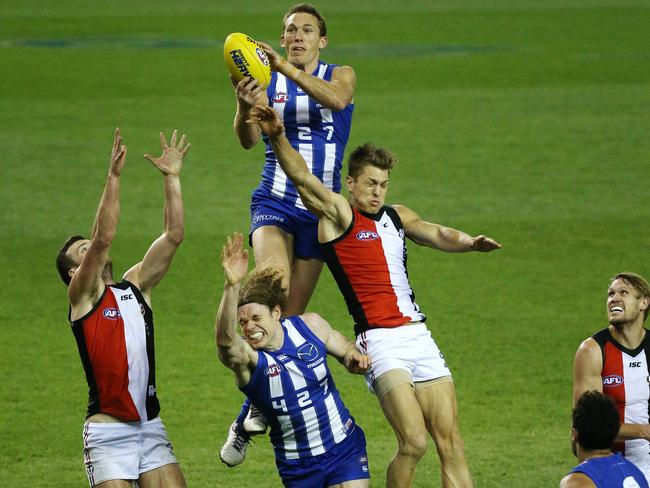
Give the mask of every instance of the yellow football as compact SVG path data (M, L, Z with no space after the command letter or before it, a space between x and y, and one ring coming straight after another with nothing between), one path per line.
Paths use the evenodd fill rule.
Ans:
M271 73L269 61L267 56L263 49L259 46L255 40L243 33L231 33L226 39L224 43L224 58L229 71L237 81L247 76L253 77L266 86L270 85Z

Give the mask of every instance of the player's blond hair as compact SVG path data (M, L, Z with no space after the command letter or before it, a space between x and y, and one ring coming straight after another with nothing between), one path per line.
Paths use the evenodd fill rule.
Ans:
M641 294L641 298L645 298L650 300L650 285L646 279L640 275L632 272L620 272L613 277L610 281L610 286L616 279L621 279L633 287ZM650 305L644 312L644 323L647 318L650 311Z
M394 154L387 150L373 145L369 143L366 143L353 150L348 159L348 176L355 178L362 172L365 166L371 165L383 170L391 171L397 163L399 159Z
M287 305L287 287L285 283L284 274L279 270L270 266L261 266L256 268L251 271L244 281L240 289L238 300L238 307L250 303L255 303L267 306L271 310L276 306L280 307L281 311L286 309Z

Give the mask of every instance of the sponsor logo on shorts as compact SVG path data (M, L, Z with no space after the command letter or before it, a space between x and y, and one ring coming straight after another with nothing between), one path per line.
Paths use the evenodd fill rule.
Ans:
M274 103L285 103L289 101L290 99L290 95L285 92L279 92L274 95L273 100Z
M253 217L253 224L256 224L261 222L270 221L285 222L285 221L284 217L279 216L271 214L258 214Z
M149 385L148 388L148 396L154 396L156 393L156 389L154 385Z
M624 378L618 375L610 375L603 378L603 386L606 387L614 387L620 385L624 383Z
M347 432L353 427L354 423L352 419L350 418L348 418L344 426L345 431Z
M107 319L112 320L116 320L121 316L119 311L112 307L108 307L110 308L105 308L103 311L103 316Z
M379 238L379 236L376 232L367 230L357 232L356 237L357 239L362 241L369 240L375 240Z
M306 343L298 349L298 355L301 360L308 362L314 361L319 355L318 350L312 343Z
M266 368L264 374L269 377L274 377L280 374L282 370L283 369L281 365L275 364L273 364Z

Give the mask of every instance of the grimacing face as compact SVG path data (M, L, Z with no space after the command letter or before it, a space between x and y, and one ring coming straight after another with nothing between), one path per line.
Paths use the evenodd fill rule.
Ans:
M360 210L366 213L372 214L377 213L384 204L388 186L389 178L389 171L378 168L372 165L366 165L359 174L355 178L348 176L346 181L353 205Z
M293 14L287 18L284 31L281 37L281 46L285 48L287 59L291 64L299 68L304 68L318 62L320 49L324 48L327 44L327 37L321 36L318 25L318 19L309 13L299 12Z
M238 307L237 315L242 334L251 347L255 349L261 349L266 347L275 340L281 327L279 321L281 312L279 307L275 307L271 310L265 305L254 303L249 303Z
M606 306L607 308L608 321L612 326L622 325L635 322L640 316L642 322L644 310L649 306L647 298L642 297L640 292L623 278L619 278L612 282L608 289Z

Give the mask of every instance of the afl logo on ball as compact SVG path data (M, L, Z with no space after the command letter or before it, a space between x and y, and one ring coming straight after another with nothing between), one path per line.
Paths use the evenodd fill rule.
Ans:
M255 50L257 55L260 60L265 66L269 66L269 62L266 54L261 48L257 47L256 48Z
M362 241L367 240L374 240L379 238L378 234L376 232L372 231L361 231L356 234L357 239Z
M113 320L117 320L120 316L120 314L118 310L114 308L105 308L103 311L103 316L108 319Z
M274 377L280 374L282 370L282 366L281 366L277 364L273 364L268 367L267 367L265 371L265 375L269 377Z

